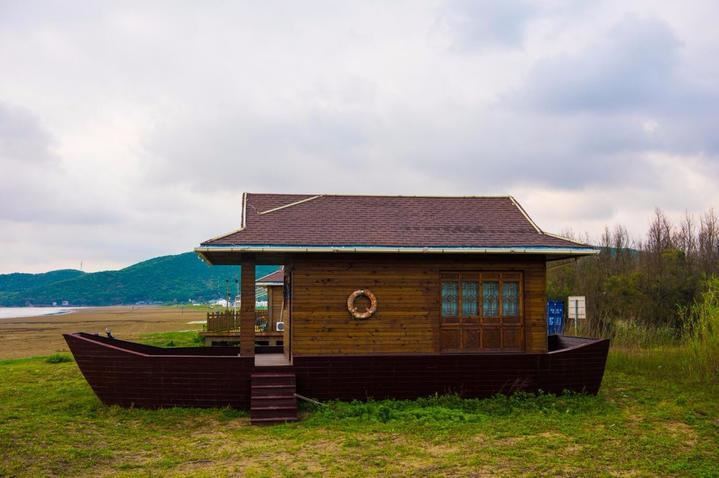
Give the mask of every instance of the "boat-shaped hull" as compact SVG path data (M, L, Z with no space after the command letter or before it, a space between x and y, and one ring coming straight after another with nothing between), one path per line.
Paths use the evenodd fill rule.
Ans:
M380 399L410 399L437 394L455 394L467 398L486 398L498 393L509 394L521 391L535 393L540 391L557 394L566 390L581 393L596 394L600 388L609 347L609 340L559 336L549 336L549 353L482 353L395 355L297 356L292 362L297 378L298 393L318 399L360 400L369 398Z
M83 333L63 335L81 371L93 390L104 404L146 408L173 407L200 407L205 408L220 407L249 408L250 375L254 365L253 357L239 357L237 347L196 347L169 349L155 347Z
M436 394L452 393L469 398L483 398L499 393L511 394L518 391L560 393L566 390L584 393L596 394L600 388L609 346L609 340L558 336L549 336L549 353L503 353L343 355L294 356L292 365L282 367L282 372L295 374L297 394L322 400L385 399L409 399ZM202 347L165 349L87 334L77 333L64 336L83 374L99 398L106 404L152 408L176 406L191 407L219 407L250 408L251 375L257 368L253 357L241 357L234 347Z

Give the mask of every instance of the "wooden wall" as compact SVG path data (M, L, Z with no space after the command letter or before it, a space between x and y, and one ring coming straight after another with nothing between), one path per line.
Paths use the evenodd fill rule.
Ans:
M520 392L536 393L540 390L546 393L560 394L566 390L582 393L596 394L601 386L609 345L609 340L589 340L561 345L577 347L554 354L537 354L527 353L408 355L373 355L353 356L345 355L299 356L294 358L292 370L296 373L297 393L319 400L412 399L439 394L456 394L466 398L484 398L500 393L509 394Z
M271 331L275 332L275 323L282 321L281 313L282 315L283 295L283 286L279 285L280 286L267 286L267 293L269 318L271 327Z
M525 329L525 341L526 351L537 352L547 352L547 346L546 292L546 262L542 260L541 262L530 264L524 270L524 295Z
M399 353L439 353L440 272L458 270L521 271L524 279L523 294L525 329L525 352L546 352L547 346L545 308L546 295L545 288L546 272L544 256L447 256L409 255L405 256L365 255L324 255L296 256L286 268L291 275L292 298L290 314L292 355ZM367 320L354 320L347 311L346 302L349 295L357 289L369 289L377 296L378 308L374 316Z
M252 373L272 371L296 374L296 392L317 399L365 400L369 398L412 399L439 394L455 393L465 397L485 397L500 393L510 394L517 391L559 393L566 390L596 394L601 384L609 346L609 340L600 340L551 337L553 354L518 354L514 353L425 355L327 355L295 357L291 367L256 367L254 358L237 356L235 347L193 347L177 349L163 349L89 334L77 333L64 336L80 370L102 402L108 405L149 408L170 407L232 407L246 409L251 405Z

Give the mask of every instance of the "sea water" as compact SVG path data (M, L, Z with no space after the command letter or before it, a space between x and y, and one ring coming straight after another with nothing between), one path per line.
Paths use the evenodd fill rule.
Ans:
M50 315L67 314L80 307L0 307L0 319L18 318Z

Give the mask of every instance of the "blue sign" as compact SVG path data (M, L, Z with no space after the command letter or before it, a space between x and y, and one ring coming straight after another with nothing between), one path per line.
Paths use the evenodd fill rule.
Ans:
M564 306L564 302L561 300L548 300L547 305L547 335L562 334L563 328Z

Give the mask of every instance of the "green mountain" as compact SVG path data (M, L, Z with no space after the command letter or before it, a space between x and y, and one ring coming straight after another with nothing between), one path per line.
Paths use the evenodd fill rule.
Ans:
M45 286L57 282L74 278L79 277L85 274L83 271L68 269L63 269L40 274L16 273L0 275L0 295L6 293L21 292L29 288Z
M240 266L209 266L203 262L192 252L160 257L141 262L120 270L89 273L76 270L60 270L37 274L16 273L0 275L0 306L50 305L54 302L68 301L73 306L135 304L139 302L186 302L191 299L202 302L225 297L228 279L230 286L230 295L234 296L237 290L235 280L239 278ZM256 276L260 277L276 270L278 266L256 266Z

